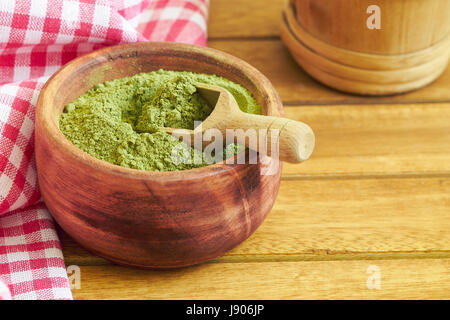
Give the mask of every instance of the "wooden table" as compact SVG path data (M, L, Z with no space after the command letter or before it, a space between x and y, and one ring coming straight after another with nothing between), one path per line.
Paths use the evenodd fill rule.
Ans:
M135 270L114 265L85 251L61 231L66 264L81 266L81 289L72 291L75 299L272 299L397 298L401 299L450 298L450 67L439 80L424 89L399 96L375 98L348 95L326 88L312 79L294 62L278 37L280 15L284 0L212 0L209 29L209 46L231 53L249 62L265 74L276 87L284 103L286 117L309 123L316 132L317 146L312 158L302 165L284 165L281 188L276 204L266 221L246 242L224 256L199 266L164 272Z

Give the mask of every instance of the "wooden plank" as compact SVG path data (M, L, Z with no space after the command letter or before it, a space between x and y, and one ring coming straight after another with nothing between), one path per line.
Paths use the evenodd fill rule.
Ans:
M307 161L301 164L284 164L283 177L302 176L326 177L347 176L401 175L450 174L450 103L436 103L432 104L370 105L316 106L285 106L285 116L292 119L305 122L311 126L315 132L316 138L316 146L312 157Z
M258 37L273 37L278 36L278 32L281 21L281 13L285 4L285 0L260 0L256 1L252 0L212 0L210 6L210 15L208 27L208 33L210 38L222 38L247 37L251 38Z
M81 266L81 289L72 291L75 299L450 299L450 259L426 259L421 260L351 261L303 262L234 263L213 263L172 271L149 271L110 266Z
M406 103L433 102L450 102L450 68L448 68L441 77L430 85L422 89L401 95L382 97L370 97L351 95L339 92L322 85L307 75L296 63L290 55L288 51L280 40L264 40L258 41L236 40L231 41L217 40L211 40L208 45L212 47L232 54L248 62L265 74L273 84L277 90L284 103L288 105L295 105L328 104L332 105L341 104L376 104L387 103L391 104Z
M283 174L284 178L295 175L329 177L342 175L349 176L392 175L411 174L415 175L430 174L450 174L450 103L444 104L384 105L323 106L299 107L285 107L285 113L286 117L308 123L315 130L316 140L315 151L309 160L299 165L285 164Z
M450 251L450 245L450 177L442 178L394 179L355 179L283 181L277 201L268 218L253 236L229 254L310 254L327 255L351 253L392 252L409 252Z
M251 257L264 261L260 256L275 255L283 259L290 255L297 255L299 259L307 260L377 258L391 258L393 253L414 253L421 257L450 257L450 176L425 178L343 179L292 180L283 181L275 206L262 226L246 242L216 261L240 261ZM69 239L63 237L64 252L67 264L106 264L103 259L97 258L80 249Z
M325 177L348 176L399 175L450 174L450 103L436 103L432 104L370 105L316 106L285 106L285 116L292 119L305 122L313 128L316 136L316 146L312 157L307 161L301 164L284 163L283 177L302 176L315 176Z

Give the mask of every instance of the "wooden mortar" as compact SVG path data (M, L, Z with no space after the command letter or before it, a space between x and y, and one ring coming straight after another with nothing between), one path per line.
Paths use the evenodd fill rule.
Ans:
M450 1L446 0L294 0L296 7L297 18L302 27L316 38L334 46L353 51L375 54L392 55L406 54L431 47L448 37L450 30ZM366 9L375 4L380 8L381 18L381 30L372 30L367 27L367 20L370 15Z
M445 0L380 0L376 1L360 0L290 0L283 14L282 38L297 62L312 76L325 84L342 91L361 94L376 95L396 94L420 88L432 82L443 73L447 66L450 50L450 2ZM368 7L374 5L380 7L381 29L368 29L367 22L372 13L367 13Z

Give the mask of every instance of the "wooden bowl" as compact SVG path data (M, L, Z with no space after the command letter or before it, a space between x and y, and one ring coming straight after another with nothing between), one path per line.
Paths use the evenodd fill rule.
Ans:
M68 234L89 250L107 259L123 265L151 268L169 268L193 265L222 255L248 238L263 221L273 206L279 188L281 172L281 163L271 159L265 163L234 165L221 163L191 170L171 172L156 172L135 170L114 165L97 159L80 150L65 138L58 128L58 119L65 105L83 94L95 84L114 79L159 69L200 72L222 76L241 84L252 92L258 102L262 105L265 115L282 116L282 105L278 95L266 77L242 60L217 50L181 44L147 42L109 47L78 58L67 64L51 77L41 92L37 105L35 141L39 185L46 204L55 219ZM262 175L263 170L272 170L274 175Z

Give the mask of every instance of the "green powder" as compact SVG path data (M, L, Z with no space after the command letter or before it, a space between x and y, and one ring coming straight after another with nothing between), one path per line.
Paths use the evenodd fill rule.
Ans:
M78 148L97 158L120 166L142 170L169 171L190 169L207 165L204 161L200 164L173 163L172 150L184 143L161 130L162 127L194 129L194 121L203 120L210 114L213 108L196 91L194 83L205 83L224 87L234 95L242 111L260 115L261 108L248 90L229 80L218 76L185 72L159 70L154 72L138 74L134 76L115 80L96 85L85 94L66 106L60 118L59 126L64 135ZM186 146L191 158L205 156L199 151ZM240 149L230 144L223 154L230 156Z
M188 129L194 129L194 121L204 119L212 112L212 107L196 92L197 90L189 77L185 75L180 75L159 86L152 101L144 105L138 118L136 128L140 132L156 132L161 127L183 128Z

